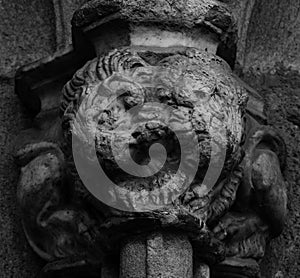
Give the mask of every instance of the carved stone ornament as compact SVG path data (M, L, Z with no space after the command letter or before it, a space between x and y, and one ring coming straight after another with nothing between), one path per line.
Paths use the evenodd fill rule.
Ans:
M263 103L259 95L235 76L228 63L233 67L238 30L232 6L224 1L111 0L91 0L77 11L73 18L73 48L59 51L53 56L20 69L16 77L16 91L33 116L33 128L21 133L16 146L16 160L21 169L17 195L22 214L22 222L28 242L36 253L48 262L38 277L94 277L129 278L170 277L174 278L227 277L260 277L259 263L265 253L266 244L281 233L285 221L287 200L284 179L281 172L285 163L285 145L281 138L266 122Z

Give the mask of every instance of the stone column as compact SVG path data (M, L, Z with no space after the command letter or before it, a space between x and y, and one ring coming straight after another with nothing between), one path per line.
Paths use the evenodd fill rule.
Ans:
M155 278L159 277L164 278L193 278L193 252L192 247L188 239L185 235L165 232L156 232L145 236L131 238L125 241L121 249L120 258L120 278Z

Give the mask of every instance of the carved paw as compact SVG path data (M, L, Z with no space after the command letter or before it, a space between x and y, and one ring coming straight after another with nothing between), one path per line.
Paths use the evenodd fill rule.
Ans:
M258 217L254 215L235 213L228 213L221 219L217 225L213 230L214 234L219 240L236 241L240 241L250 236L254 233L264 228L262 221Z
M249 258L256 259L260 259L264 256L266 244L266 241L268 237L268 228L259 217L254 214L229 213L224 217L222 218L218 225L214 228L213 233L214 231L216 237L224 242L226 246L226 257Z

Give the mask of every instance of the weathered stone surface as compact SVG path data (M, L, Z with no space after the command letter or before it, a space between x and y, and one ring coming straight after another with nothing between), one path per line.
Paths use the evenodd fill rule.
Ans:
M249 26L251 21L253 9L255 4L256 0L234 0L230 1L231 0L227 1L232 9L234 14L237 21L238 35L237 43L236 56L235 66L238 67L242 67L240 66L245 64L244 63L246 48L248 33Z
M253 8L253 13L249 27L247 39L246 53L244 58L244 62L242 66L245 72L251 67L257 71L270 72L277 63L283 63L286 68L290 67L299 71L300 69L300 58L299 54L300 48L300 38L299 34L300 26L300 15L299 13L300 5L299 1L290 0L286 1L271 0L269 1L256 1L256 2Z
M36 256L28 244L23 231L21 223L20 211L16 201L16 186L18 179L19 172L14 163L13 155L14 144L17 134L22 130L31 126L31 120L27 112L15 93L14 83L13 79L17 68L21 66L52 54L56 47L56 41L54 11L51 1L11 0L13 1L0 1L0 116L0 155L1 159L0 164L0 213L1 217L0 222L0 239L1 243L0 256L0 277L29 278L34 277L45 263ZM72 14L71 9L68 13Z
M120 276L122 278L155 278L159 277L164 278L192 278L193 272L193 252L192 247L187 237L181 234L172 234L165 232L157 232L147 236L137 237L137 238L126 241L121 250L120 259L121 257Z
M187 237L183 234L155 233L148 237L147 242L147 278L155 278L159 277L164 278L182 278L180 277L192 278L193 272L193 252L192 247Z
M299 143L298 136L299 132L298 127L298 95L297 91L300 86L299 83L293 81L298 79L297 74L289 75L285 77L280 73L280 81L276 81L277 76L270 81L261 81L257 88L263 84L263 92L266 93L267 101L270 106L270 113L269 118L274 125L282 128L288 141L289 149L288 169L287 172L291 184L290 189L289 197L292 201L289 207L291 217L288 223L288 229L282 237L271 246L269 254L270 259L266 258L265 275L269 278L271 268L272 276L281 277L284 273L286 277L297 277L299 272L299 267L297 257L299 253L298 237L299 233L299 199L297 185L299 164L298 149ZM4 244L1 252L1 273L6 277L31 277L35 275L36 267L32 262L39 262L29 249L19 226L19 219L15 222L17 216L14 195L15 197L15 189L12 185L17 183L16 172L12 165L12 159L10 155L11 149L11 140L17 132L17 129L25 127L24 116L18 101L13 94L13 85L11 81L7 79L1 79L0 85L3 90L3 100L0 105L1 118L1 154L4 158L1 162L1 201L1 237L5 238ZM52 48L53 34L52 30L50 35L44 34L33 40L31 36L32 31L37 30L34 28L45 30L39 24L35 25L30 25L29 32L25 27L28 38L22 33L24 31L23 24L19 24L20 28L14 29L26 43L31 42L27 49L8 49L12 52L20 53L13 57L19 57L20 61L10 64L13 59L8 61L5 66L4 74L10 75L15 66L29 60L36 59L34 55L38 58L48 52L48 49ZM8 48L11 46L10 42L13 41L15 46L16 37L12 36L6 36L9 42L5 41L4 45ZM29 47L38 45L41 39L43 42L43 47L32 50ZM13 15L9 20L14 24L19 21ZM22 8L22 12L32 5L27 2ZM23 2L18 1L16 4L4 4L7 5L16 5L19 7ZM10 25L5 20L4 29ZM35 52L29 58L26 53L30 53ZM30 10L30 17L36 12ZM15 9L19 15L20 9ZM288 93L293 92L291 97ZM42 20L46 20L46 15ZM47 43L51 40L51 44ZM4 53L6 56L6 48ZM292 79L291 83L288 79ZM287 107L283 106L287 103Z
M0 168L0 203L1 201L0 212L1 216L0 227L1 248L0 253L0 272L2 277L31 278L35 275L42 265L41 261L33 252L29 246L25 238L20 221L19 209L16 203L16 186L18 178L18 171L15 167L12 155L14 142L16 135L23 129L29 126L29 119L14 92L14 82L8 78L13 78L16 68L24 64L41 58L50 54L55 49L55 36L53 23L54 19L51 1L0 1L0 58L0 151L1 155Z
M55 140L64 153L66 164L60 151L52 153L61 159L56 175L50 171L55 180L40 178L39 171L43 171L44 165L51 165L44 153L35 152L36 157L31 157L32 149L19 150L32 160L27 166L23 165L19 188L19 192L26 190L26 199L19 193L19 202L24 212L23 218L28 239L36 251L44 258L54 260L45 270L52 272L51 267L60 265L62 272L70 268L70 264L59 264L60 258L84 258L93 255L99 262L104 245L110 252L116 252L114 245L122 238L147 229L151 232L158 230L162 227L181 231L179 237L168 239L168 233L146 237L146 267L133 261L134 257L125 255L121 270L124 277L135 277L137 271L146 269L146 277L192 277L192 266L185 268L185 263L176 263L177 251L186 249L177 246L180 235L192 238L194 246L199 248L199 256L216 262L219 252L209 251L212 242L223 242L225 246L226 264L221 263L211 269L220 273L236 273L252 277L258 277L259 268L256 262L264 256L266 241L270 235L279 235L285 219L286 207L285 186L280 172L284 155L284 144L279 136L270 128L260 124L262 120L246 113L247 94L231 73L229 66L221 59L215 55L192 48L175 49L171 48L161 52L155 50L130 48L112 51L89 62L73 76L63 89L63 99L61 107L62 122L55 122L53 126L65 133L63 138L58 132L56 138L51 138L46 130L41 140ZM145 177L121 172L111 148L110 133L114 133L124 141L130 142L131 154L143 164L148 163L148 156L140 147L149 146L156 142L164 142L170 158L161 170ZM187 172L175 167L178 160L177 141L164 128L165 124L172 132L181 131L187 136L184 126L197 132L200 161L196 165L188 163L194 159L189 153L195 153L195 148L188 143L187 154L179 159L186 169L198 169L197 176L193 176L187 191L182 192L182 176L185 180ZM206 183L201 183L208 163L219 159L220 148L211 156L207 134L220 146L224 143L226 155L221 166L220 179ZM140 104L146 104L152 101L156 104L144 112L133 114L126 111ZM95 166L100 162L102 167L113 182L113 186L102 181ZM162 70L153 72L154 85L141 86L153 68L157 66ZM117 141L113 146L118 148L117 157L128 164L124 148ZM157 114L158 103L176 107L174 116L165 108L161 114ZM169 200L169 182L180 193ZM152 192L162 191L163 200L148 197ZM72 192L69 202L74 204L74 210L68 208L66 192ZM73 240L76 247L70 249L67 239ZM117 87L111 86L115 81L115 74L119 75ZM106 215L106 220L96 219L94 215ZM81 227L94 233L80 234ZM272 175L277 178L271 182L263 181ZM31 206L32 198L40 199L35 206ZM127 80L131 75L133 79L129 88ZM209 254L201 254L201 245ZM256 166L255 162L260 156L264 156ZM73 229L64 229L67 222ZM174 121L176 126L169 125L169 121ZM89 205L91 210L85 209L84 204ZM132 252L136 247L124 249ZM45 212L43 222L39 217ZM116 92L122 92L115 100ZM57 190L61 187L69 190ZM90 149L97 149L97 154ZM68 172L63 166L68 165ZM221 124L226 131L222 132ZM92 194L99 200L93 199Z
M126 1L116 0L112 1L102 0L96 0L88 2L75 12L72 22L74 27L80 27L86 31L102 24L113 20L117 20L121 21L120 26L129 23L136 25L156 26L160 26L165 31L181 31L186 32L186 30L201 30L203 34L208 33L216 35L220 44L218 50L218 55L225 59L232 67L234 65L236 53L237 33L237 29L236 22L232 8L232 5L214 0L208 0L198 1L194 0L182 1L153 0L149 1L141 0L134 0Z
M235 263L217 265L217 272L248 274L256 278L259 268L255 261L263 257L267 238L271 235L278 235L282 228L286 209L285 186L280 172L282 164L280 158L284 156L284 144L279 136L269 128L260 125L262 119L254 119L250 112L246 113L247 96L245 90L233 76L229 67L219 56L192 48L172 48L129 48L112 51L89 62L74 75L64 88L61 109L61 120L53 124L54 129L61 130L64 136L49 137L48 130L39 139L47 141L54 140L64 153L66 161L60 151L52 153L60 161L56 176L50 171L55 180L40 178L39 172L44 172L45 165L52 165L43 152L35 152L36 157L31 156L33 150L25 148L25 154L33 160L23 167L18 192L26 191L26 199L19 193L19 202L24 211L23 220L29 242L43 258L56 261L45 268L48 273L53 271L52 267L60 266L60 272L75 267L68 264L59 264L60 259L83 258L94 256L97 261L102 260L98 253L104 252L103 245L113 252L118 239L141 231L151 225L150 233L163 227L180 231L206 250L213 240L225 243L226 260ZM165 245L164 235L155 235L153 240L147 237L146 250L146 277L192 277L192 268L174 262L181 247L176 247L178 238L165 240L172 243ZM149 164L149 154L143 150L158 142L163 143L169 158L161 170L145 176L120 170L120 166L115 162L117 158L126 163L130 163L126 155L127 147L122 146L124 141L129 143L130 154L143 165ZM226 154L216 181L202 182L209 163L217 164L221 155L222 144ZM112 183L104 183L95 166L100 163ZM183 133L188 142L175 140L170 131ZM117 153L112 152L111 133L122 139L112 145L118 149ZM125 277L135 276L137 268L133 267L121 274ZM176 107L174 115L165 107L160 115L159 104ZM147 106L147 111L127 112L140 104ZM189 169L197 170L187 185L188 189L182 187L189 177ZM277 178L270 184L261 179L260 174L265 178L273 175ZM125 256L124 267L132 265L133 257ZM211 139L219 146L211 155L210 143ZM209 260L217 261L215 251L205 255ZM197 149L188 136L194 129ZM193 155L199 147L199 162L195 165ZM261 155L265 155L264 159L259 161L259 169L255 169L255 160ZM178 142L188 149L181 149L182 158L178 151ZM105 221L95 218L95 215L106 215ZM71 250L67 240L73 241L75 246ZM153 192L162 198L149 198ZM33 198L38 198L35 207L31 205ZM93 233L79 233L82 228ZM178 161L183 164L183 168L176 168ZM170 201L170 190L176 189ZM70 192L69 204L64 202ZM75 205L73 210L68 208L70 203ZM120 229L114 236L115 227ZM83 205L90 205L90 211ZM170 249L170 254L162 250ZM66 224L73 228L66 229Z
M244 80L258 90L264 97L266 104L266 113L270 124L276 128L284 138L287 145L287 152L288 152L285 176L287 180L288 206L288 213L286 221L286 226L281 236L273 241L267 249L265 257L261 263L262 273L264 278L283 277L291 278L298 277L300 273L300 263L299 259L300 241L300 192L299 194L300 168L300 127L298 123L299 118L300 98L300 74L296 71L292 71L283 67L275 67L272 73L260 74L256 72L249 72L244 76Z
M43 263L33 252L28 244L23 231L21 223L20 211L16 201L16 187L19 171L16 169L12 155L14 147L14 140L20 130L29 126L30 121L14 92L14 86L13 81L6 79L0 79L0 152L1 156L0 167L0 213L1 217L0 222L0 239L1 243L0 256L0 276L3 277L29 278L33 277L41 267Z
M44 57L52 53L55 48L55 39L54 16L51 0L47 0L42 2L37 0L32 1L30 0L18 1L0 1L0 16L1 20L0 25L0 54L1 58L0 69L0 75L13 77L17 67Z
M78 136L78 144L72 147L80 146L74 159L84 161L89 168L85 168L84 173L77 167L79 183L87 184L82 178L93 176L96 182L101 179L94 177L92 162L96 159L89 150L90 146L94 146L94 134L97 139L96 152L101 155L101 165L110 176L117 177L116 183L124 189L103 189L102 194L94 193L98 198L111 206L126 211L131 210L143 211L149 205L158 208L160 204L168 204L162 200L154 199L158 203L153 203L150 195L146 188L151 188L155 191L159 189L168 192L169 181L172 181L172 187L182 190L182 181L187 179L186 173L180 169L180 179L176 175L176 171L172 170L178 161L177 144L169 136L169 132L164 130L166 124L174 133L178 130L184 131L187 125L190 129L186 131L187 137L191 129L196 131L199 141L198 145L201 156L198 166L198 180L205 175L207 162L210 158L210 146L207 134L210 133L220 144L227 140L227 156L226 165L223 169L222 175L239 159L239 145L241 141L243 130L242 115L246 105L247 97L246 93L231 75L230 69L226 63L215 55L193 49L182 48L179 53L171 49L161 54L165 59L161 60L159 52L144 50L129 49L115 50L104 56L87 63L85 67L78 71L71 80L64 88L61 109L63 116L62 121L74 131ZM130 140L132 146L131 153L142 163L148 164L148 157L139 146L149 146L158 139L167 145L167 150L172 158L159 173L142 178L138 175L124 174L116 163L114 155L110 150L110 135L109 130L124 141ZM127 78L132 78L139 89L138 93L131 89L128 93L131 102L127 104L127 97L119 106L127 107L115 113L114 106L108 108L106 102L109 97L113 97L116 92L113 88L105 93L99 90L93 90L83 99L82 94L87 91L85 87L101 84L104 79L109 89L114 80L114 72L127 71ZM153 120L147 113L147 120L143 113L131 114L125 110L150 101L176 106L176 115L162 114L154 119L165 123L152 128ZM153 78L164 89L160 91L155 83L152 88L147 90L143 87L144 73L149 74L150 56L157 57L151 64L157 68L153 72ZM195 148L190 146L192 151L186 151L181 162L188 169L194 169L194 165L185 162L192 161ZM88 126L93 127L88 130L74 114L84 118L89 113L93 113L94 117L87 120ZM202 188L199 182L199 198L205 197L215 184L207 184L206 190ZM118 158L126 161L124 152L125 148L120 148L118 152ZM63 129L65 137L71 141L70 128ZM128 118L120 124L115 124L114 119ZM160 60L168 71L157 71L161 65ZM221 116L225 132L220 131L220 120ZM125 86L126 82L120 74L121 86ZM115 198L108 197L106 191L115 194ZM197 215L198 219L203 219L201 209ZM130 131L128 133L118 132L119 128ZM180 85L184 83L184 89L175 91ZM202 206L195 201L191 207ZM219 98L210 97L217 91ZM110 111L103 121L104 115L103 111ZM136 126L134 117L138 117L139 121ZM139 130L138 135L134 135L134 129ZM138 72L133 69L131 65L138 67ZM92 154L87 161L86 153ZM92 192L96 192L95 187L89 188ZM171 123L176 118L176 126ZM170 81L169 71L173 74ZM71 160L75 156L67 155ZM173 97L168 97L169 91ZM188 142L193 142L190 136ZM74 165L75 170L74 160L69 163ZM79 107L75 104L79 100ZM188 209L192 213L194 208ZM108 185L102 184L102 188Z
M147 278L147 240L143 235L138 237L132 238L123 242L123 246L121 247L120 258L120 278Z
M107 53L107 52L116 48L128 47L129 46L138 48L149 47L160 49L166 48L185 47L193 47L199 49L199 50L216 54L219 43L218 37L212 33L204 33L198 28L187 29L189 28L183 28L179 31L174 30L170 31L162 27L142 25L136 25L132 23L124 24L119 21L114 21L105 24L98 29L96 35L88 31L87 33L94 45L97 56Z
M234 20L230 12L226 7L226 5L214 0L208 0L198 1L194 0L182 1L172 1L160 0L156 1L134 0L127 1L117 0L110 1L104 0L92 0L81 7L75 14L73 18L73 25L77 27L82 27L102 19L110 15L117 14L117 18L131 22L148 23L158 23L168 26L177 26L179 29L183 27L205 26L221 33L227 31L234 26Z
M87 0L52 0L55 14L55 18L56 38L56 43L57 49L61 49L66 47L71 44L72 44L71 23L72 15L73 17L73 12L83 4Z

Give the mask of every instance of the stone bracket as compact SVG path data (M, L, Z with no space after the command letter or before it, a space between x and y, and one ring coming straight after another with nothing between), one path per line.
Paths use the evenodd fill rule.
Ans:
M95 55L94 49L85 38L81 32L77 30L73 30L73 45L63 49L59 50L52 55L22 67L17 72L15 78L15 91L29 112L33 117L42 111L48 111L59 107L60 103L61 91L64 85L73 75L81 67L89 60L97 56Z

